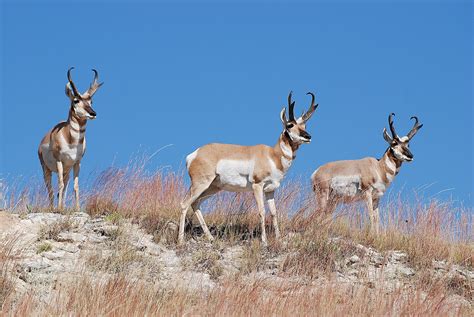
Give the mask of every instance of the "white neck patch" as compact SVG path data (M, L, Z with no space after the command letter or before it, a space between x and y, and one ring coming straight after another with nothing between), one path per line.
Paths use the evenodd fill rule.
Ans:
M384 158L384 162L388 169L394 174L395 174L397 169L396 166L395 162L394 162L386 155Z
M292 158L293 156L293 152L290 146L288 146L285 142L281 141L280 142L280 147L285 156Z
M290 146L288 146L285 142L281 141L280 142L280 147L284 155L281 158L282 168L283 166L283 171L285 174L291 165L292 164L293 152Z

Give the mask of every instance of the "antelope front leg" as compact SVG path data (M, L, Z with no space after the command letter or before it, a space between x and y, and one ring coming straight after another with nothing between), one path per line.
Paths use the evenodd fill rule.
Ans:
M54 207L54 195L52 185L52 172L48 169L45 167L43 167L43 174L46 187L48 192L49 204L50 208L53 209Z
M377 236L380 232L380 225L379 206L379 198L374 198L372 202L374 215L375 225L375 229Z
M58 176L58 209L61 210L64 208L63 201L64 182L63 173L63 165L61 161L59 161L55 164L57 164Z
M377 229L375 229L375 225L376 219L373 207L373 203L372 192L373 191L369 190L366 193L366 202L370 220L370 230L373 234L374 231L377 231Z
M263 189L263 185L264 184L261 183L257 184L253 184L252 186L257 205L259 212L261 224L261 236L262 242L264 246L267 246L267 240L265 228L265 210L263 196L264 196Z
M266 200L269 207L270 212L272 216L272 221L275 232L275 236L278 241L280 238L280 232L279 230L277 216L277 212L274 197L274 192L267 192L269 193L265 193Z
M80 207L79 186L79 181L78 181L80 169L80 163L76 163L73 167L74 188L75 196L75 207L76 211L80 211Z

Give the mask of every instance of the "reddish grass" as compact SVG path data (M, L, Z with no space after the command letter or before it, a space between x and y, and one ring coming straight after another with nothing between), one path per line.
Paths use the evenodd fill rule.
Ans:
M272 283L266 280L256 279L247 282L231 280L224 281L221 286L208 293L178 289L163 289L158 286L152 287L137 280L130 280L123 276L118 275L100 282L93 282L90 278L82 277L76 282L62 283L50 302L37 302L32 294L27 294L20 299L16 306L4 309L3 313L9 315L37 315L60 316L66 315L83 316L128 316L161 315L226 316L271 316L280 315L285 316L328 315L332 316L355 315L441 315L449 313L450 315L469 314L468 308L459 306L456 302L448 300L441 285L427 294L415 291L408 292L401 290L389 294L361 286L344 286L331 284L316 286L303 283Z
M357 205L344 206L333 216L312 215L315 208L310 189L300 181L292 181L280 188L276 197L280 223L287 244L280 246L271 241L272 252L289 254L282 268L283 274L301 277L301 282L276 286L266 281L245 279L241 277L224 281L214 290L206 294L187 290L164 290L118 274L101 282L93 281L85 276L76 283L63 283L51 303L37 303L34 294L27 294L13 306L4 308L5 314L72 315L185 315L382 315L397 315L462 314L449 299L449 294L459 294L472 301L472 281L434 280L428 275L419 274L417 287L409 290L400 290L387 294L364 286L352 287L331 283L318 286L307 284L323 276L328 279L334 271L334 262L354 252L352 245L357 242L381 251L401 250L407 253L411 265L421 272L428 272L434 260L441 260L449 264L458 264L472 269L474 265L474 236L473 211L432 199L404 200L401 194L380 206L383 223L382 233L376 236L368 232L366 210ZM113 213L133 220L155 236L157 241L164 238L174 248L176 233L168 226L179 219L181 201L187 191L186 178L183 172L160 171L150 174L145 167L148 159L144 158L123 168L111 168L99 174L88 189L83 190L83 205L92 216L101 216ZM260 235L257 215L253 195L248 193L223 193L210 198L202 207L208 212L205 217L208 224L221 243L230 245L245 240L257 241ZM7 204L12 212L25 212L43 209L46 203L42 186L37 184L21 190L8 189ZM258 243L254 243L244 256L248 257L246 273L255 272L262 261ZM5 273L6 266L0 263L0 298L7 298L11 292ZM343 237L348 246L330 243L334 237ZM199 234L199 230L188 230L188 239ZM271 233L270 218L266 224ZM197 228L189 222L188 229Z

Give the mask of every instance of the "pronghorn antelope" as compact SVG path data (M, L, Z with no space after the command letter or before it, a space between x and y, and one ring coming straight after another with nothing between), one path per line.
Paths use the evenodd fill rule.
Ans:
M378 160L372 157L369 157L358 160L351 160L331 162L319 167L311 176L313 188L315 194L318 207L318 211L329 214L332 213L339 203L348 203L358 201L365 200L367 205L372 231L375 229L375 233L379 234L379 212L378 207L380 199L397 174L403 162L408 162L413 160L413 155L409 149L409 143L412 138L423 125L418 123L418 117L412 117L415 121L414 125L408 135L400 138L396 133L393 124L393 119L394 113L391 113L388 119L392 137L388 134L386 129L383 130L383 136L389 145L382 158Z
M253 191L256 200L261 222L261 237L263 244L267 244L265 228L265 216L264 197L272 215L273 226L277 240L280 235L277 219L277 213L274 198L274 191L279 187L282 180L295 158L296 151L302 143L309 143L311 139L310 134L306 132L306 123L312 116L317 106L314 94L308 93L312 98L309 110L296 120L294 116L294 107L295 103L291 101L292 94L291 91L288 97L289 119L286 118L286 108L281 109L280 118L283 124L283 131L274 147L264 145L246 146L213 143L202 146L186 157L186 164L191 180L191 186L184 200L181 205L182 209L179 226L178 244L182 244L184 240L185 217L189 208L193 209L208 240L214 240L200 211L200 205L205 199L222 190L234 192Z
M88 90L80 94L71 78L71 71L75 67L71 67L67 73L68 80L65 91L70 100L70 108L67 122L61 122L46 134L39 145L38 154L43 171L44 179L47 189L51 208L53 207L54 201L53 191L51 182L52 172L58 173L58 208L63 210L65 187L68 183L71 168L73 169L76 210L79 210L79 185L78 180L80 168L80 163L86 148L85 134L87 119L96 119L96 113L92 108L92 97L103 83L98 83L98 72L93 68L94 78Z

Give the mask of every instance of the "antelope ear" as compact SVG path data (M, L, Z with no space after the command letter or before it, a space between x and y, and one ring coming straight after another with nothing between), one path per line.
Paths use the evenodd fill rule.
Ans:
M391 144L393 140L388 133L385 127L383 130L383 136L387 143Z
M284 127L286 127L287 121L288 123L286 116L286 109L284 106L280 113L280 119Z
M74 94L71 87L70 83L68 81L67 85L66 83L65 92L68 97L68 98L72 100L74 98Z

